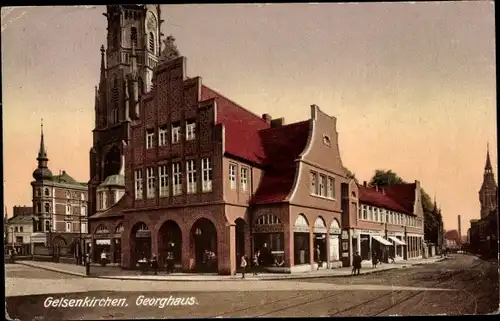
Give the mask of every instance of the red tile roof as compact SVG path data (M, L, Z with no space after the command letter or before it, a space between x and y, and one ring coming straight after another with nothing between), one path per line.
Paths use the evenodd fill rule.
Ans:
M359 202L365 204L380 207L391 210L404 213L411 213L414 211L408 212L407 210L386 194L383 194L382 191L378 191L374 188L366 187L362 185L358 185L359 197Z
M305 121L274 128L260 131L261 143L265 153L264 170L264 174L257 190L252 200L252 204L263 204L279 202L283 201L289 194L294 184L296 172L298 168L296 160L305 148L309 137L310 121Z
M366 187L362 185L358 185L359 195L359 202L384 208L395 211L410 214L414 214L413 208L414 210L415 193L416 183L410 184L399 184L384 188L378 191L374 188Z
M217 104L216 120L216 124L223 124L225 129L225 153L253 164L262 165L265 157L262 145L260 142L259 131L265 129L270 128L270 124L260 117L254 114L213 90L205 86L202 86L201 93L201 101L214 98Z
M271 128L269 122L247 110L206 86L201 87L201 100L215 99L217 104L216 119L216 124L222 124L225 129L225 154L242 160L264 169L264 174L257 190L251 202L255 204L265 204L283 201L288 195L293 187L297 165L295 161L305 148L308 139L310 122L305 121L275 128Z
M416 183L410 183L408 184L399 184L393 185L384 189L386 194L400 205L409 213L414 213L415 194L416 196L415 190L417 187Z

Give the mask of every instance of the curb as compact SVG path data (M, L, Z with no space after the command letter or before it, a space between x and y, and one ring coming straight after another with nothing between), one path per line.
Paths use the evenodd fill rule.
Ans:
M31 267L45 270L49 271L56 272L69 275L83 277L87 277L85 274L76 272L73 272L61 269L43 266L22 262L17 262L14 264L18 264Z
M231 276L231 278L221 279L216 278L212 279L190 279L189 277L176 279L141 278L118 277L114 276L94 276L92 275L88 276L82 273L74 272L69 271L52 267L41 266L27 262L17 262L14 264L18 264L45 270L79 277L101 279L115 280L156 281L181 282L203 282L236 281L244 281L248 280L257 281L295 280L306 279L331 278L339 278L354 277L356 276L351 274L335 275L328 274L318 275L302 275L284 274L284 276L277 276L242 279L239 277ZM445 260L445 257L434 262L423 263L410 263L377 270L373 270L361 272L360 275L374 274L397 269L407 268L412 266L430 264Z

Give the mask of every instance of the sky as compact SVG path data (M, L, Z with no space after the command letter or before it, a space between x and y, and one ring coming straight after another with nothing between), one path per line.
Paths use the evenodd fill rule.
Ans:
M419 181L428 194L436 198L443 212L445 229L458 228L457 217L462 216L462 234L466 233L470 220L480 216L478 192L482 182L488 141L497 183L497 164L494 2L454 2L382 3L370 3L211 5L162 5L163 33L174 36L181 54L187 57L187 72L190 77L201 76L204 83L257 114L269 113L273 118L285 117L286 123L309 119L311 104L316 104L328 114L336 117L342 161L361 181L369 181L376 169L391 169L408 182ZM106 19L104 6L80 6L76 7L34 7L2 8L2 55L4 200L10 216L13 205L31 205L31 183L40 141L40 118L43 122L50 169L55 174L64 169L78 181L89 181L89 158L94 120L94 88L99 80L100 46L106 43Z

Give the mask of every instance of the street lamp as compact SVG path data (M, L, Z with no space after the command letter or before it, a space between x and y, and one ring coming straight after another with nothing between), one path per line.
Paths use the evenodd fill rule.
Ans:
M11 231L12 237L11 243L13 251L15 251L15 245L14 247L15 238L14 231L14 227L11 227Z

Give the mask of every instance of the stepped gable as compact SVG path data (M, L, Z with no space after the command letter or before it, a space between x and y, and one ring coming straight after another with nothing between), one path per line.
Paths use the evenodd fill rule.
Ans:
M293 187L298 166L296 161L305 148L307 144L311 122L308 120L279 127L263 130L259 133L264 151L265 155L264 168L264 173L259 186L252 200L252 204L264 204L280 202L286 199Z

